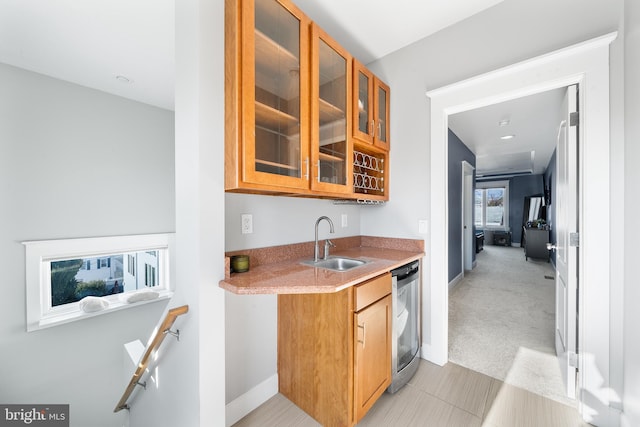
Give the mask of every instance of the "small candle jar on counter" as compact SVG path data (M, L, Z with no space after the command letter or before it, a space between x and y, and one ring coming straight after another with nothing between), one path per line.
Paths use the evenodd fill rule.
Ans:
M230 259L230 263L232 272L236 272L240 273L245 272L249 270L249 255L233 255Z

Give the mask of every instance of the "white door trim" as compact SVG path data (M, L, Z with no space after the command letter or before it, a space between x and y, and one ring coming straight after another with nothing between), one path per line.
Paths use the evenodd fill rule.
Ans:
M462 160L462 186L461 190L462 206L461 214L462 236L461 246L462 250L462 276L464 277L466 271L472 270L473 256L473 226L473 196L473 172L475 169L469 162Z
M579 300L580 313L578 334L582 355L579 364L581 390L579 390L580 410L586 420L597 425L609 425L611 421L609 382L610 378L609 330L610 268L610 235L608 226L610 215L608 200L610 196L609 111L609 45L618 36L616 32L426 93L431 101L431 220L429 282L423 297L423 305L430 307L431 318L423 317L423 337L430 337L431 342L423 342L423 357L442 366L448 359L448 277L447 206L448 195L447 180L447 139L448 115L576 83L581 84L580 170L585 171L579 179L581 247L579 265L582 290Z

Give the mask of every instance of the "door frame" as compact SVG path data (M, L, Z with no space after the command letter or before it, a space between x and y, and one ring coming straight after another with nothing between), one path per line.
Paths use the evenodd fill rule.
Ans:
M474 234L473 229L474 225L473 216L473 173L475 169L468 161L462 161L462 186L461 190L462 204L462 215L461 219L462 233L462 240L461 245L462 251L462 277L465 277L465 271L470 271L473 267L473 240Z
M615 414L610 406L611 397L606 390L610 389L610 258L602 254L610 254L610 232L608 226L610 217L609 204L602 202L610 200L609 66L609 46L617 36L617 31L609 34L447 86L426 92L431 104L431 169L430 180L431 200L430 215L431 223L429 271L423 303L428 308L430 316L423 316L423 337L431 339L422 343L422 357L442 366L448 361L448 244L446 233L448 228L447 147L448 115L574 84L580 84L580 151L578 160L582 173L579 180L579 209L580 238L579 276L582 289L578 298L579 314L578 339L582 356L578 359L579 374L578 409L586 421L599 425L608 425Z

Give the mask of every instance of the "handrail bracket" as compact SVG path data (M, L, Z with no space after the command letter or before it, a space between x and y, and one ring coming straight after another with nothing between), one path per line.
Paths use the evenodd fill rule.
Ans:
M173 336L178 340L176 341L180 341L180 331L178 328L175 332L169 329L167 329L163 331L164 334L168 334Z

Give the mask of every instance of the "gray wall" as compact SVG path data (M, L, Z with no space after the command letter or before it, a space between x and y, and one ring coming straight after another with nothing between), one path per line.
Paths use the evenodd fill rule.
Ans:
M448 229L448 238L449 242L448 249L449 260L448 271L448 280L450 282L462 272L462 234L463 230L461 226L462 210L462 161L467 161L471 166L475 167L476 160L475 156L458 136L449 129L448 134L448 216L449 220ZM473 205L474 200L473 196L469 202ZM475 260L475 251L472 258Z
M124 389L123 366L123 344L136 339L146 342L167 303L159 302L33 332L26 333L25 292L25 259L22 241L164 232L174 232L174 116L172 112L134 102L9 66L0 63L0 208L0 255L3 271L0 304L0 403L70 403L72 426L121 427L125 413L113 414L113 409Z
M524 200L526 196L533 196L538 195L543 196L544 192L543 187L543 175L524 176L514 177L509 180L509 222L512 233L512 244L519 244L522 240L522 228L524 224L523 218L524 212Z
M524 201L525 196L543 195L543 175L528 175L508 178L509 186L509 202L508 206L509 212L509 228L512 234L512 244L520 245L522 234ZM493 182L490 180L484 180L481 182ZM498 181L505 181L504 178Z

